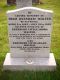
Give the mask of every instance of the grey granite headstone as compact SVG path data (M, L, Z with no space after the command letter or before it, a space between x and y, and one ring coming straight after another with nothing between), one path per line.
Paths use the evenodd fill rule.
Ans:
M10 49L10 53L7 54L6 59L4 63L4 68L7 69L7 68L10 69L14 70L14 69L18 70L25 69L32 70L36 70L37 68L37 70L41 69L39 70L43 69L41 70L48 69L46 70L54 69L56 66L55 60L53 54L51 53L50 52L51 37L52 27L52 14L53 12L49 10L46 10L33 7L27 7L23 8L15 10L9 11L7 12L8 20L8 27L9 39ZM5 66L7 65L11 67L9 67ZM8 63L10 64L7 64Z
M8 22L9 28L8 26L9 32L9 36L10 50L11 54L12 52L11 56L14 57L25 57L29 56L34 57L49 57L50 49L50 43L51 39L50 41L51 36L52 16L52 11L49 11L36 8L31 8L31 7L29 8L24 8L13 11L7 12L8 18Z
M32 0L16 0L17 9L18 8L27 7L31 7L32 5Z

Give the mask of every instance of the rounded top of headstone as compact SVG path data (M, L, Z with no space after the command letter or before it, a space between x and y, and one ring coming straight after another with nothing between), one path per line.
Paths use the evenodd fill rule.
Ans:
M24 10L28 10L28 9L40 11L49 13L53 13L53 11L51 10L47 10L39 8L33 7L23 7L25 8L21 8L14 10L7 11L7 14L17 12Z

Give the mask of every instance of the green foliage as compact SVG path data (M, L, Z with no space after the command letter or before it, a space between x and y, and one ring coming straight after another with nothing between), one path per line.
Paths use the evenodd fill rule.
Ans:
M53 27L52 34L51 38L52 36L51 40L52 38L51 43L51 52L53 52L55 56L57 64L57 66L56 71L48 72L50 71L43 71L45 72L37 71L17 71L13 72L9 71L3 71L3 64L6 53L9 52L9 48L8 37L8 30L7 19L6 12L7 10L11 10L15 9L15 8L14 4L13 6L7 6L6 4L6 0L0 0L0 80L60 80L60 0L43 0L44 4L34 4L33 6L46 9L53 10Z

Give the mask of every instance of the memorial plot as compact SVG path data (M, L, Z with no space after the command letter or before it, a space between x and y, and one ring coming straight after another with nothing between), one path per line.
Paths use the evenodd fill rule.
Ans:
M10 66L10 69L15 69L19 70L22 69L26 69L30 70L30 69L34 70L38 69L36 70L41 69L39 70L43 69L41 70L48 69L54 69L56 66L55 60L53 54L51 53L50 52L51 37L52 25L52 14L53 12L49 10L46 10L33 7L24 7L26 8L16 9L18 10L9 11L7 12L8 20L8 29L9 39L10 49L10 53L7 54L6 58L4 65L5 67L3 68L7 69L7 68L6 64L8 60L7 59L9 59L8 66ZM23 68L21 67L22 65L23 67ZM12 66L13 64L13 68Z

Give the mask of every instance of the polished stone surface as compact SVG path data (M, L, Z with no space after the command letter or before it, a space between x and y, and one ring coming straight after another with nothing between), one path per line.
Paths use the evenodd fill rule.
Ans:
M10 53L7 53L6 58L3 65L3 69L6 70L13 70L11 71L20 70L49 70L49 71L57 69L56 68L56 64L55 59L53 53L50 53L49 58L11 58L11 57Z

